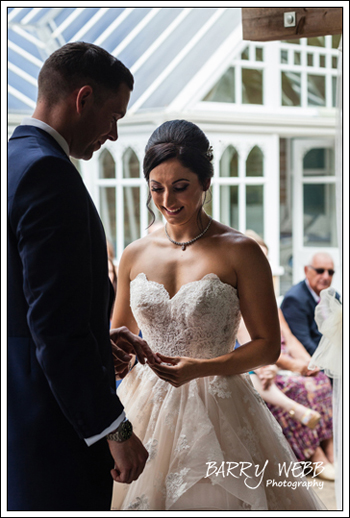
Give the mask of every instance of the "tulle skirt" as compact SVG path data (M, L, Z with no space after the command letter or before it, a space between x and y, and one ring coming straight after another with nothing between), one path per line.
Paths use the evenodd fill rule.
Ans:
M306 478L301 467L284 437L280 427L251 383L248 375L222 376L199 378L177 388L159 379L147 365L137 364L120 385L118 393L136 433L150 454L144 470L138 480L129 485L114 483L112 509L123 510L325 510L325 507L309 486L317 482L317 478Z

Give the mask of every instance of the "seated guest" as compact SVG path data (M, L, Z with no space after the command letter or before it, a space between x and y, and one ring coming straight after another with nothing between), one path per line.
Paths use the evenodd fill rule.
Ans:
M318 476L327 480L334 480L334 470L333 463L334 459L333 446L332 417L332 389L329 379L324 373L317 370L309 371L307 367L310 360L310 356L300 342L294 337L280 310L279 314L282 335L281 346L281 354L275 365L265 366L250 373L253 384L282 428L284 434L299 461L323 462L324 471ZM242 322L238 334L238 340L241 344L250 340L243 321Z
M317 325L314 318L315 312L315 308L320 299L320 292L331 285L334 272L334 264L330 254L323 252L318 252L312 258L308 265L304 267L305 275L305 279L292 287L286 294L281 305L281 310L294 336L300 341L311 356L316 349L322 336L318 329Z

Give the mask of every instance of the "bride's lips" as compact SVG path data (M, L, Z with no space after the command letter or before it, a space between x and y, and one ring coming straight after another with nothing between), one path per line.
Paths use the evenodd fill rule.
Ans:
M167 214L173 216L178 214L182 211L183 207L179 207L181 208L171 210L166 208L167 207L163 207Z

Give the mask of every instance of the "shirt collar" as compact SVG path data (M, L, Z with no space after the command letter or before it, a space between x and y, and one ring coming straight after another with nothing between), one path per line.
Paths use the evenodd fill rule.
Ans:
M69 146L66 140L53 128L44 122L40 120L30 117L26 117L22 120L21 125L25 125L34 126L45 131L51 135L56 141L60 146L69 158Z
M306 285L315 301L318 303L320 300L320 298L314 291L311 287L308 280L309 279L305 279Z

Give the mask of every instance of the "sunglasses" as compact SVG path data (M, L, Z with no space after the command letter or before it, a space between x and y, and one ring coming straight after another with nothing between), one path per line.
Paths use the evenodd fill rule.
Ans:
M308 267L313 269L318 275L322 275L327 269L329 276L333 276L335 272L333 269L317 268L314 267L310 265Z

